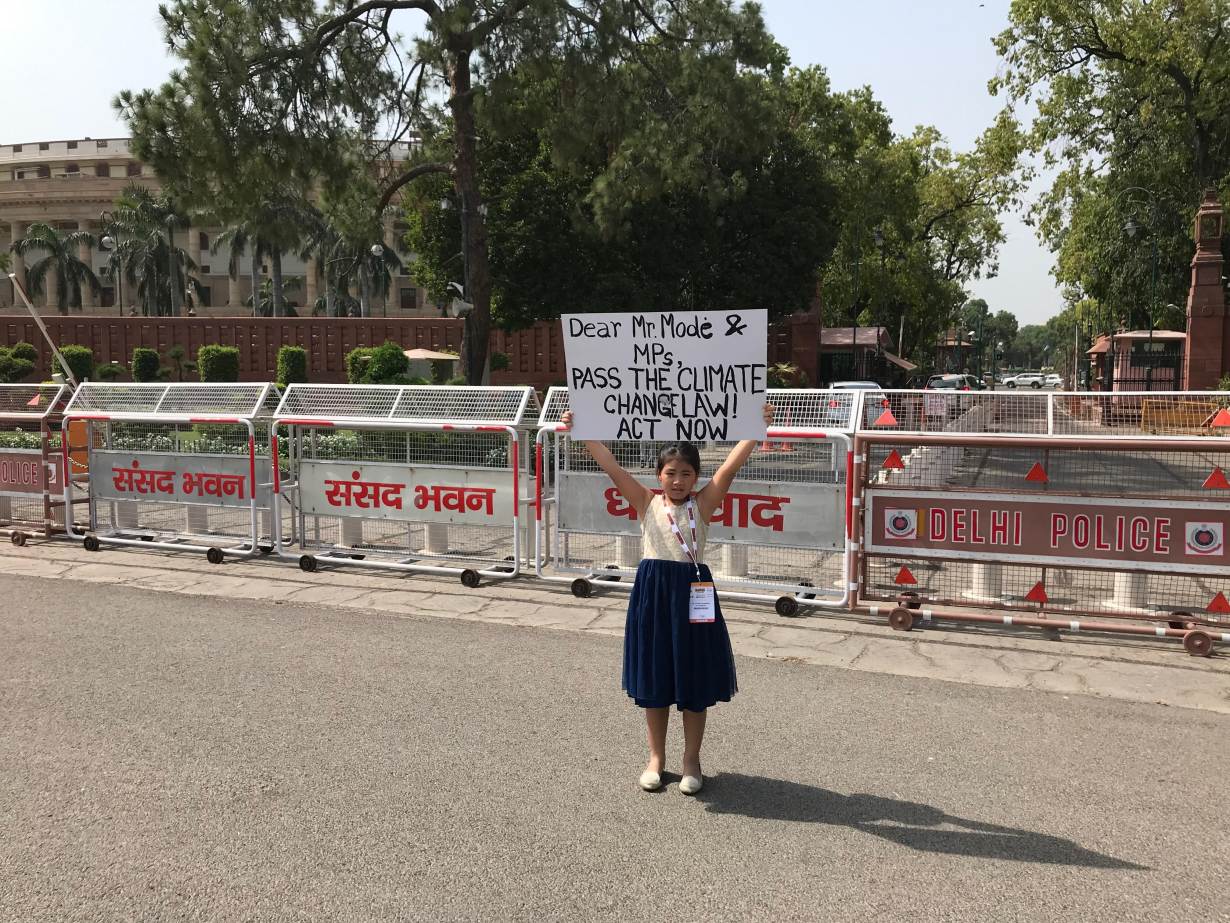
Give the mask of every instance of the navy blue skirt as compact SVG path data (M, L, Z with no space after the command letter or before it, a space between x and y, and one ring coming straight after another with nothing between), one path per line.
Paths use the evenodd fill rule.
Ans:
M696 579L696 568L690 563L646 558L640 562L629 602L625 633L622 687L639 707L675 707L699 712L720 701L729 701L737 689L735 666L729 635L718 602L715 622L693 624L688 621L690 586ZM709 583L713 579L708 565L700 565L701 579Z

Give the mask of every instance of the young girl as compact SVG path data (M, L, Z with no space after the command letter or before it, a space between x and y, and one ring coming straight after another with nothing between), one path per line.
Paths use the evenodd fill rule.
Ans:
M691 796L701 790L703 783L700 754L708 707L719 701L728 701L738 688L729 636L712 585L712 574L703 561L709 522L757 444L754 439L738 442L707 485L695 491L701 468L698 449L688 442L667 446L657 456L657 477L662 490L655 492L640 484L615 458L603 442L585 441L585 447L636 512L641 526L642 556L629 602L625 634L622 687L646 713L650 759L638 782L646 792L660 789L666 761L666 738L671 704L682 712L685 742L680 791ZM773 406L765 404L765 425L773 423ZM564 430L572 428L572 413L563 415Z

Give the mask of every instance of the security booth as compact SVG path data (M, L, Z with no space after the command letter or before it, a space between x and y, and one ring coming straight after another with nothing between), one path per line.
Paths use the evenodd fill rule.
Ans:
M7 534L14 545L23 546L31 534L40 532L46 537L63 528L63 465L60 449L62 416L71 391L65 386L34 384L0 384L0 532Z
M264 452L269 442L270 422L280 394L270 383L230 383L112 384L88 382L79 387L65 411L64 464L75 472L84 464L89 476L83 486L75 473L65 488L65 505L70 518L83 490L89 511L87 532L69 531L92 551L109 544L204 552L211 563L221 563L226 556L247 557L272 551L275 502L270 459Z
M458 575L466 587L478 586L482 578L507 579L521 574L524 541L521 508L532 503L532 494L521 494L533 482L525 476L529 428L539 409L537 396L530 387L503 387L293 384L288 387L275 414L272 453L280 462L274 471L275 490L289 502L295 534L288 537L281 522L275 523L277 554L297 559L302 569L310 573L323 564L359 566L399 571Z
M795 615L801 607L843 608L849 598L853 571L850 497L847 488L852 463L851 438L861 396L854 390L768 389L766 400L776 408L775 424L741 472L710 524L707 560L723 597L773 603L780 615ZM635 512L583 447L558 428L569 405L567 388L550 388L543 406L536 446L537 491L535 496L536 574L542 579L569 582L575 596L587 597L596 589L630 589L640 557L640 526ZM608 442L618 461L642 483L657 491L656 458L665 442ZM726 457L733 443L699 443L703 483Z

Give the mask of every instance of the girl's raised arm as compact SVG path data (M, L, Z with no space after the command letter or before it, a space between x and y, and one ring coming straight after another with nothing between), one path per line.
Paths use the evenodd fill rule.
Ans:
M595 461L611 479L619 491L627 501L637 512L638 516L643 515L653 497L653 492L638 481L618 463L614 456L602 441L586 441L582 442ZM570 430L573 418L571 410L563 413L562 422L564 431Z
M728 492L738 472L748 460L757 445L757 440L742 440L732 449L727 458L715 473L712 480L696 495L701 514L707 521L718 508ZM774 406L766 403L764 407L764 417L766 426L771 426L774 418Z

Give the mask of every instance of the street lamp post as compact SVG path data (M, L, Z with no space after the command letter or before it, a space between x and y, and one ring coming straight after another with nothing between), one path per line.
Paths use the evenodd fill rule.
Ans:
M124 317L122 293L122 286L123 266L122 255L118 249L118 241L110 235L104 235L99 242L108 253L114 252L120 268L115 274L116 292L116 300L119 316Z
M1156 194L1144 187L1132 186L1119 190L1112 201L1128 193L1139 193L1148 199L1149 222L1147 227L1150 232L1151 248L1151 286L1148 307L1148 340L1146 366L1146 390L1152 390L1153 364L1153 336L1159 256L1158 234L1161 223L1161 211ZM1134 239L1141 226L1137 221L1134 214L1130 214L1122 228L1130 239Z

